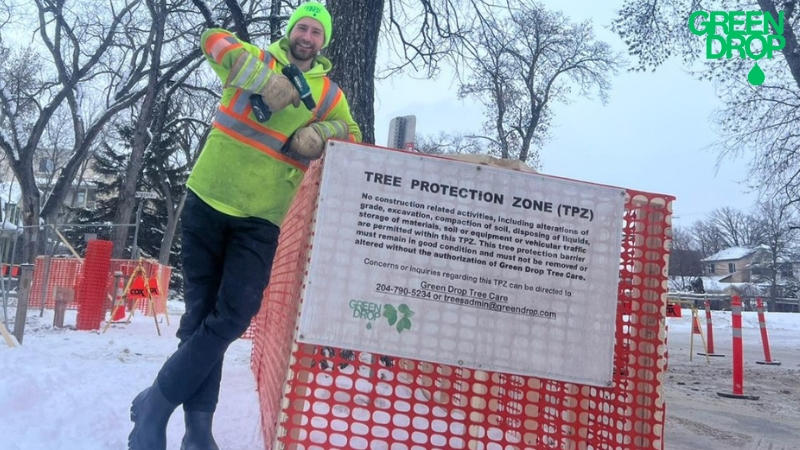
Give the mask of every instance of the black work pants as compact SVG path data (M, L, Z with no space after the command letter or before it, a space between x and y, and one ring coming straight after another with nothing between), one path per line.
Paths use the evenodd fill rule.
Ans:
M220 213L205 203L193 192L189 190L182 214L182 256L185 292L184 297L186 311L181 320L177 335L180 340L179 348L166 362L156 378L165 398L175 404L184 404L184 410L214 412L218 401L224 355L229 345L243 334L260 308L264 291L268 283L280 231L278 226L259 218L239 218Z

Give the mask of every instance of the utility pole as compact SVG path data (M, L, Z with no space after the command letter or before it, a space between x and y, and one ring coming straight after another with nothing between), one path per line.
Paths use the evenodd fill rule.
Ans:
M149 199L154 199L158 198L158 194L154 192L142 191L136 191L135 198L139 199L136 216L134 237L131 252L131 260L138 260L139 256L138 237L139 229L143 207L144 200Z

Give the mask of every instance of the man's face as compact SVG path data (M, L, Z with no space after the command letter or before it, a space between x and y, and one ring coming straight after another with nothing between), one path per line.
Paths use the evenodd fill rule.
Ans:
M308 17L304 17L297 22L294 26L289 37L290 45L290 50L294 58L301 61L305 61L313 59L321 49L325 38L325 33L320 22L315 19Z

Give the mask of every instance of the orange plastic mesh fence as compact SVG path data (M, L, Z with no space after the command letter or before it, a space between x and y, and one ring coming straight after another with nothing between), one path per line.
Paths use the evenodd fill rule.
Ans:
M113 242L104 240L90 240L87 246L86 255L81 273L82 282L76 296L79 304L76 322L78 330L98 330L105 315L104 307L107 303L106 296L108 281L104 275L108 273L111 265L111 256L113 249Z
M264 306L255 320L253 366L258 386L266 447L293 450L365 449L376 450L478 449L497 450L528 449L611 449L663 449L665 407L662 386L666 365L666 334L662 325L666 312L666 278L672 197L628 190L626 198L615 341L613 386L602 388L545 379L489 372L335 348L301 344L293 340L302 285L302 267L310 252L308 244L321 171L315 164L309 172L282 232L281 242Z
M35 259L34 273L29 298L29 307L41 308L44 290L45 309L55 309L56 291L67 293L72 300L67 305L67 309L77 309L75 294L78 284L78 279L82 269L82 264L79 260L72 258L51 258L48 271L47 258L40 256ZM47 280L45 289L45 279L47 275Z
M80 277L84 264L76 258L51 258L48 271L45 257L40 256L36 259L29 301L29 308L41 307L45 275L48 277L47 288L44 299L46 309L54 309L57 295L64 295L72 299L67 304L67 309L78 309L77 294L82 283ZM166 310L166 300L169 288L171 268L160 264L156 261L144 260L143 266L149 277L155 277L159 278L160 295L154 295L153 299L158 314L164 314ZM108 276L107 293L112 299L116 297L116 285L114 272L119 270L123 272L125 284L137 265L137 261L112 259ZM136 300L136 308L142 312L149 315L149 308L145 300ZM106 311L110 310L111 300L104 305Z
M265 292L264 302L259 314L255 317L249 330L254 338L253 349L252 368L256 377L261 407L263 430L267 438L266 442L271 442L277 431L277 419L281 413L284 386L293 346L293 337L298 310L303 277L304 264L308 258L309 243L314 210L319 191L320 167L318 163L313 163L309 169L286 219L282 225L278 251L273 264L269 286Z

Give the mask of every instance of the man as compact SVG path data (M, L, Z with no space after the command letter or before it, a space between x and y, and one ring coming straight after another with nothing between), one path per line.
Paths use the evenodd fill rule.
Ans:
M334 137L359 142L362 134L351 115L347 101L339 88L326 77L332 63L317 53L330 43L332 31L331 16L321 4L310 1L300 6L289 19L285 37L269 46L267 52L239 40L227 30L209 29L201 37L201 47L209 63L224 84L220 107L205 146L188 180L188 192L182 216L182 250L186 310L177 333L180 343L178 349L164 364L152 385L140 393L132 402L131 415L134 427L129 436L129 450L162 450L166 448L166 429L169 418L176 407L183 404L186 429L181 450L218 450L211 432L213 414L217 405L224 354L229 344L241 336L259 309L268 282L281 224L296 193L310 160L321 157L326 139ZM298 91L280 70L290 62L303 71L317 105L313 112L301 106ZM271 117L262 124L253 115L250 98L253 94L259 96L271 112Z

